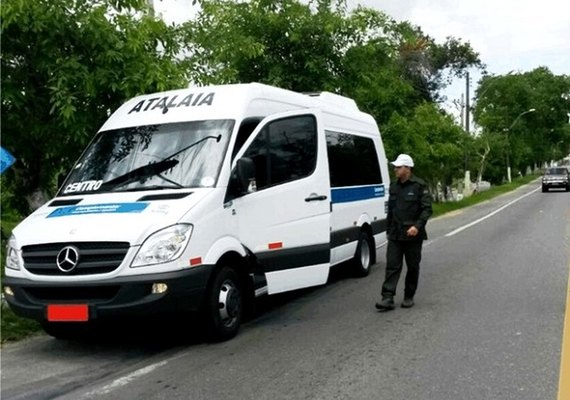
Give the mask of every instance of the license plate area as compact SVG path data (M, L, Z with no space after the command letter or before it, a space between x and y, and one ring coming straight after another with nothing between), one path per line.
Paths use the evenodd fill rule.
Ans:
M88 304L53 304L47 306L47 320L50 322L85 322L89 320Z

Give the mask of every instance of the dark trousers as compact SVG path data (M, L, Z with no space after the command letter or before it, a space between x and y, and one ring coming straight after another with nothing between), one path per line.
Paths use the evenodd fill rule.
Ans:
M382 288L382 298L389 298L394 297L399 278L402 271L404 258L406 262L407 270L405 281L405 289L404 296L407 298L413 298L416 292L419 276L419 272L423 240L415 241L408 241L388 240L387 251L386 255L387 261L385 279Z

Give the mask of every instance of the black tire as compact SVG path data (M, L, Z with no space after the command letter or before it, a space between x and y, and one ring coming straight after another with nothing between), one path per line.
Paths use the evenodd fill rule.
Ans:
M543 194L544 192L548 192L548 188L546 186L542 186L542 190Z
M356 252L354 257L352 263L354 274L358 277L363 277L367 276L370 272L371 268L375 261L375 249L374 242L370 236L370 235L365 232L361 232L358 241Z
M235 270L228 267L222 267L213 278L207 293L205 308L205 317L209 338L215 341L224 341L233 338L238 332L241 323L243 311L243 299L241 283Z

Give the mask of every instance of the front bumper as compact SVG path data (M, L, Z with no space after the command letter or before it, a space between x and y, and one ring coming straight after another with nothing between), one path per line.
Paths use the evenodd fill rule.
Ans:
M542 186L546 188L565 188L569 187L569 182L565 180L558 180L556 181L544 181L542 182Z
M77 304L88 305L88 321L127 317L146 317L172 315L201 310L210 277L215 265L203 265L188 270L158 274L141 275L117 278L103 281L83 282L39 282L18 278L4 277L1 285L10 287L14 295L5 295L5 299L16 314L42 322L47 321L47 310L49 305L73 305ZM169 287L165 293L152 294L153 283L164 283Z

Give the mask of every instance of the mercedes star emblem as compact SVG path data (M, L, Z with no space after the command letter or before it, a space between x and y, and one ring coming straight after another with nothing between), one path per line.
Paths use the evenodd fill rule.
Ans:
M56 262L59 269L63 272L68 273L73 271L77 265L79 261L79 251L76 247L72 246L67 246L60 250L57 256Z

